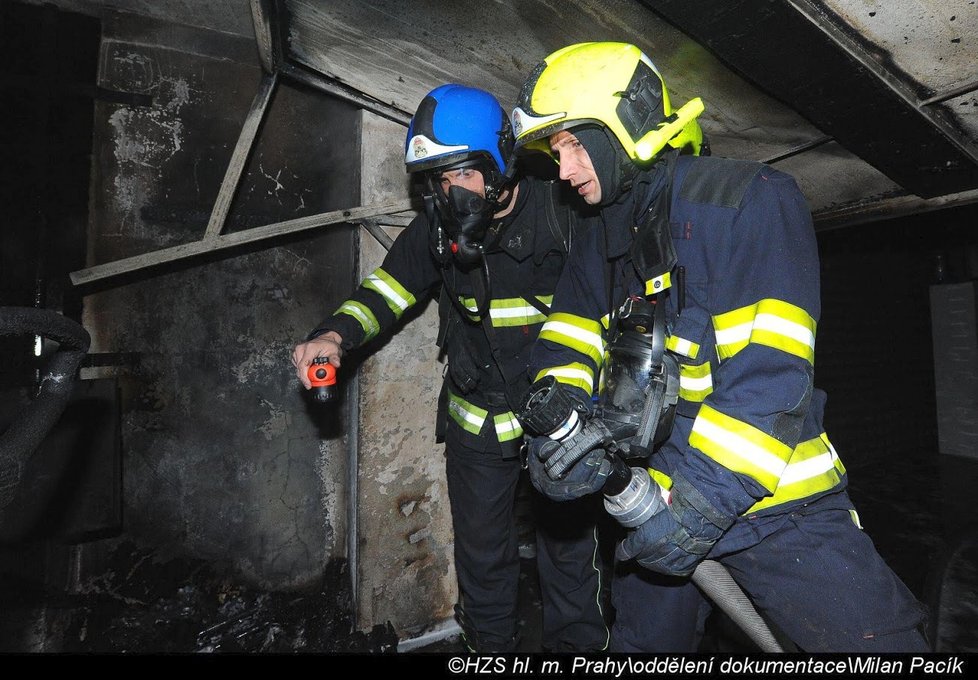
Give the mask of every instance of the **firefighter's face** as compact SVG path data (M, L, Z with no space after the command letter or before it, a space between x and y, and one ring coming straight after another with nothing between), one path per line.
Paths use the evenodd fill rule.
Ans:
M475 193L485 198L485 182L482 174L479 170L472 168L462 168L441 172L438 178L442 191L447 195L451 186L459 186Z
M589 205L597 205L601 199L601 187L588 152L576 137L565 129L550 136L549 141L551 150L558 160L559 164L559 178L568 181Z

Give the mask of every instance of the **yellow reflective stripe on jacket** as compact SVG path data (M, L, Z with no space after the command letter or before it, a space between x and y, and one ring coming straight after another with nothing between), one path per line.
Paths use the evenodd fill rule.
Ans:
M364 280L363 286L380 294L397 319L400 318L402 314L416 302L415 297L391 276L380 267Z
M552 376L560 383L579 388L585 391L589 396L593 394L594 386L594 374L592 369L585 364L575 362L567 365L549 368L542 371L535 377L534 382L539 380L548 375Z
M700 347L700 345L691 341L673 335L666 339L666 348L674 352L682 355L693 360L697 357Z
M846 469L826 436L823 432L821 436L801 443L796 447L788 464L783 473L779 484L773 495L758 502L749 509L747 514L788 502L802 499L832 489L839 484Z
M783 301L772 299L765 299L754 304L713 317L719 359L724 359L734 356L749 343L764 345L792 354L813 363L816 327L816 322L804 309Z
M509 327L524 326L543 323L547 317L524 298L518 298L498 299L490 300L489 314L493 327ZM478 321L480 317L475 313L477 310L475 298L464 298L460 300L464 307L471 312L470 317L473 321ZM552 304L553 295L534 297L548 307Z
M665 473L653 468L648 468L648 471L653 481L660 487L665 490L671 490L673 483L672 479Z
M450 415L455 422L466 431L478 437L490 412L471 403L459 396L449 392L448 410ZM523 436L523 429L512 411L507 411L492 417L497 440L501 443L513 440Z
M512 440L522 436L523 430L513 412L509 411L505 413L494 416L494 422L497 438L499 442L504 442Z
M786 466L792 454L792 449L766 433L748 424L726 415L704 403L695 419L689 440L690 444L721 465L735 472L748 475L756 480L772 493L776 490Z
M368 307L357 301L353 300L346 300L336 312L336 314L347 314L357 320L364 332L364 342L376 336L380 330L380 324L374 315Z
M596 365L600 366L603 358L605 344L601 333L601 327L599 323L593 320L567 313L555 313L550 315L542 328L539 336L540 340L547 340L567 347L590 358Z
M645 282L645 294L650 295L661 292L671 287L671 273L669 271L661 276L653 278Z
M680 381L679 398L693 402L702 402L707 396L713 392L713 387L711 369L711 364L708 362L701 365L692 365L680 364Z
M451 416L460 427L474 435L479 435L486 419L488 415L487 411L468 402L455 394L449 393L449 398L448 409Z

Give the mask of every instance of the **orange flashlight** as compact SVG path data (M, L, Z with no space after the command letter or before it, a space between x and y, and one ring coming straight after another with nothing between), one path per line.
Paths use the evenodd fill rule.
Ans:
M313 396L316 401L321 402L328 402L334 400L337 394L337 386L336 369L332 364L328 363L328 359L324 357L317 357L309 367L307 374L312 386Z

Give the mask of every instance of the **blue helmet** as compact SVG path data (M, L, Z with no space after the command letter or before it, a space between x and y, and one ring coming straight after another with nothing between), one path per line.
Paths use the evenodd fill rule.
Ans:
M508 117L495 97L483 90L456 84L445 84L431 91L421 102L408 129L405 145L405 164L408 172L442 171L462 167L475 167L483 172L487 195L498 192L507 178L512 155L513 141Z

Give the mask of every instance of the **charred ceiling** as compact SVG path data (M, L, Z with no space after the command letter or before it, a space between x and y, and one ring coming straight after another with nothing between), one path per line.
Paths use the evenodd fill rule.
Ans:
M831 228L978 201L978 98L973 87L978 78L978 12L975 0L909 0L899 3L863 0L566 0L557 4L544 0L445 3L417 2L407 12L397 0L337 0L327 5L309 0L254 0L269 16L269 35L279 51L282 73L353 101L404 124L426 91L451 79L489 89L510 106L532 65L552 51L573 42L604 40L632 41L648 53L664 75L675 102L701 95L707 106L700 120L716 155L767 161L796 176L820 228Z
M255 39L264 71L281 80L298 81L405 125L426 92L447 81L462 82L492 91L506 107L513 104L523 80L537 62L556 49L575 42L605 40L629 41L644 49L664 75L675 103L701 96L707 108L699 119L716 155L768 162L796 177L821 230L978 202L978 0L577 0L459 0L449 3L425 0L221 0L156 3L141 0L54 0L55 4L78 7L102 16L117 10Z
M693 3L677 0L645 0L645 4L711 50L718 58L772 96L801 114L825 133L915 195L930 198L978 188L978 157L973 139L944 102L927 102L939 93L927 83L916 81L898 65L891 54L821 3L744 0L705 0Z

